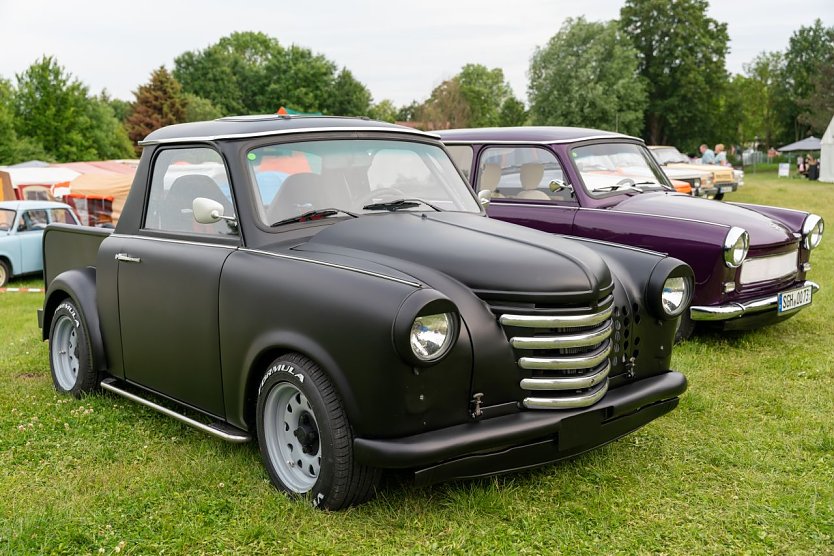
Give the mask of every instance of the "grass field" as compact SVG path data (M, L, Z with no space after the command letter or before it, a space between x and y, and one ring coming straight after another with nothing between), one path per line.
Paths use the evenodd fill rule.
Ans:
M325 513L286 499L270 486L254 445L228 445L142 407L104 394L77 400L56 394L52 389L46 347L39 339L35 313L43 298L40 294L0 293L0 553L132 554L273 553L306 554L834 554L834 237L827 237L813 256L810 278L823 285L811 308L790 321L765 330L734 336L701 335L675 349L674 366L688 376L691 385L677 410L618 442L567 462L498 478L458 482L425 488L389 481L373 502L340 513ZM745 188L727 198L815 211L834 224L834 186L749 173ZM15 281L11 286L38 286L37 280Z

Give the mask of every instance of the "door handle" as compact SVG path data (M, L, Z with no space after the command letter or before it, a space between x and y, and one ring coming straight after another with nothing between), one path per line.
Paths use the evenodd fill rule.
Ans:
M138 257L133 257L127 254L123 253L119 253L115 255L115 259L118 261L133 263L140 263L141 259Z

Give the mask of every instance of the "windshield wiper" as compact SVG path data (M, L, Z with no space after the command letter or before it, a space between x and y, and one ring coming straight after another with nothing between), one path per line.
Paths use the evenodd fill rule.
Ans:
M623 183L606 186L595 188L595 191L618 191L622 189L626 189L641 192L646 190L638 186L647 185L661 187L662 189L663 185L652 181L642 181L644 182Z
M363 206L363 210L386 210L394 212L400 209L414 208L422 204L427 206L438 212L443 211L440 208L424 200L416 198L406 198L390 201L370 204Z
M324 209L318 209L309 211L299 215L280 220L270 225L270 227L275 227L291 223L300 222L304 222L321 219L341 213L346 214L354 218L358 218L359 215L342 209L334 208L326 208Z

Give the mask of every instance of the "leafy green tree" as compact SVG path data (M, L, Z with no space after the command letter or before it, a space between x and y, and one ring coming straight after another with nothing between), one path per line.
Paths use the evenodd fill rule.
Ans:
M131 102L116 98L111 98L105 88L97 99L109 105L113 112L116 119L120 122L124 122L133 110L133 106Z
M594 127L619 131L630 134L639 134L643 126L643 113L647 103L645 83L637 74L636 51L615 22L588 22L582 17L575 19L569 18L543 48L537 48L532 57L529 72L530 80L528 90L532 123L536 125L562 125Z
M834 58L820 64L814 89L808 98L799 102L804 111L800 116L800 122L808 126L813 134L821 136L826 130L834 113Z
M719 102L728 79L724 63L729 41L726 25L707 16L708 0L626 0L621 12L621 25L626 34L630 36L637 50L638 70L647 86L648 104L644 118L644 136L650 144L674 144L686 150L692 150L701 142L715 142L724 140L714 134L720 117Z
M785 75L790 88L790 104L788 111L793 132L793 136L786 139L797 140L811 133L810 122L816 117L810 110L809 100L815 93L817 84L826 64L830 64L834 57L834 27L825 27L820 19L816 19L813 25L801 28L794 32L789 41L789 45L785 53Z
M185 98L182 93L181 86L166 68L162 66L152 72L150 80L136 91L133 111L128 117L125 124L130 140L136 143L155 130L168 125L186 122ZM141 148L137 146L136 151L137 155L141 152Z
M130 151L125 149L124 135L111 109L99 100L89 96L87 88L69 74L51 57L43 57L17 76L17 87L14 96L15 112L14 123L16 134L30 146L41 146L47 157L60 161L93 160L99 158L122 157L130 155Z
M41 146L26 138L20 139L15 130L14 91L10 83L4 79L0 79L0 165L12 164L31 159L49 160L50 158Z
M183 98L185 105L185 121L188 122L213 120L223 116L223 112L209 100L190 93L184 93Z
M389 122L393 123L398 120L398 111L394 104L391 100L385 99L371 106L368 113L369 117L376 120Z
M731 87L737 88L743 98L742 119L743 141L752 141L756 136L768 147L777 147L787 128L784 113L784 102L788 93L785 83L785 58L781 52L762 52L749 63L744 65L745 76L737 76L731 82Z
M524 126L527 120L528 114L523 103L515 97L510 97L505 100L501 106L498 121L498 126Z
M351 72L344 67L336 77L332 87L332 96L326 108L327 112L334 115L351 116L364 116L368 114L371 106L371 95L367 88L360 82L354 78Z
M421 108L422 104L414 99L410 104L401 107L397 110L396 117L395 121L402 122L411 121L415 121L418 112Z
M470 113L468 127L490 127L500 125L501 108L508 99L514 98L510 86L505 80L503 72L500 68L489 69L481 64L466 64L455 78L459 84L461 94L468 104Z
M443 82L434 89L429 99L418 108L415 113L415 120L421 123L424 130L448 129L452 128L467 127L470 121L471 115L470 107L462 92L459 80L453 78Z

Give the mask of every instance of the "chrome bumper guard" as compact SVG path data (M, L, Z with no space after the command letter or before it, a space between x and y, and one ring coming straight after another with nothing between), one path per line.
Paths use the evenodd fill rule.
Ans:
M731 303L726 305L712 306L690 306L690 316L693 321L721 321L728 320L752 314L770 311L777 310L778 306L778 295L779 294L743 303ZM810 286L812 289L812 293L816 293L821 287L816 283L811 281L805 281L799 288Z

